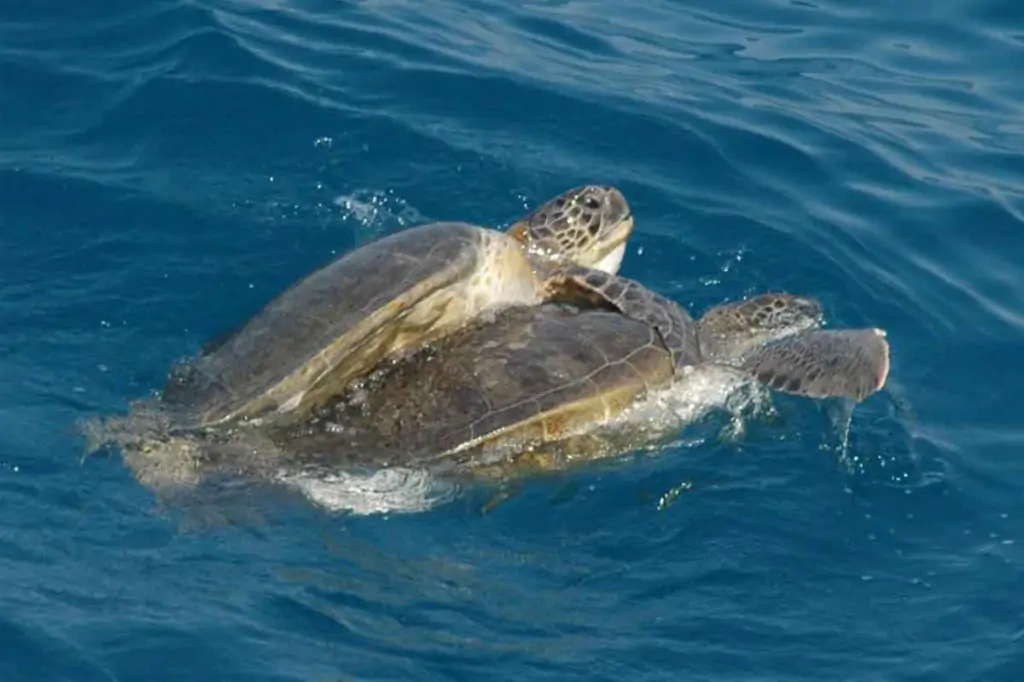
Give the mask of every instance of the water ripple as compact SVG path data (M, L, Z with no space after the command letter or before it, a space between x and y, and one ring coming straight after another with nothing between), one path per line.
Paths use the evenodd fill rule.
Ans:
M0 611L0 632L21 657L0 656L15 678L160 679L196 673L273 680L339 677L448 679L472 671L497 679L669 679L685 671L702 678L825 678L857 670L863 678L1011 679L1024 626L1012 607L1021 565L1020 396L1014 380L1024 328L1024 134L1020 69L1024 61L1024 10L1008 0L686 2L665 0L623 6L603 0L435 0L419 3L390 0L117 0L97 4L8 3L0 10L0 349L2 353L0 472L0 579L12 588ZM783 398L735 439L709 425L661 452L536 482L492 508L493 490L467 488L420 514L337 518L283 494L237 525L217 516L199 530L174 532L180 510L159 509L115 459L80 462L67 425L84 413L111 411L159 386L170 362L248 317L285 285L350 247L422 220L450 218L502 225L566 186L590 180L620 184L634 206L638 228L624 271L695 309L773 287L820 296L833 325L883 325L895 347L890 385L856 412Z

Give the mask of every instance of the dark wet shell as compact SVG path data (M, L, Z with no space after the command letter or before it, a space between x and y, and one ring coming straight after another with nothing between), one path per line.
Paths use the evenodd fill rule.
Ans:
M508 307L491 322L481 322L445 340L435 351L398 364L358 394L333 405L316 425L291 431L281 440L284 447L303 454L330 453L329 458L371 459L374 464L391 463L413 464L478 439L555 439L575 425L588 424L618 413L648 388L665 383L673 374L671 356L652 327L605 310L574 310L548 305Z
M377 311L383 313L378 322L387 321L389 303L396 312L403 307L395 302L426 296L466 277L479 263L479 228L465 223L435 223L402 231L351 251L287 289L244 326L193 363L176 372L164 391L164 400L184 411L194 423L213 423L230 417L251 416L278 406L306 388L336 357L326 359L322 353L334 344L333 353L349 353L376 330L360 324Z

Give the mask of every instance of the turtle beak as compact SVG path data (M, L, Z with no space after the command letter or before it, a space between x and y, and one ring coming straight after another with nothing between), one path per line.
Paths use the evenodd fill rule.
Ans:
M635 223L632 212L628 212L620 221L615 231L613 239L617 245L625 243L634 231Z
M618 220L609 240L617 245L627 240L632 233L634 226L634 219L630 205L621 191L614 187L607 187L604 202L603 212L606 219L613 220L618 216Z
M591 267L612 274L617 274L621 266L625 253L627 243L634 230L635 222L632 214L626 203L626 209L623 215L618 220L605 234L599 246L600 255Z
M634 231L635 223L633 216L631 212L627 212L604 234L602 239L601 250L608 253L624 247Z

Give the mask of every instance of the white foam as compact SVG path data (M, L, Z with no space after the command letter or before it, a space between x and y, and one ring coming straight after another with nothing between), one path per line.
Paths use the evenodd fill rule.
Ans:
M699 420L713 409L725 409L733 414L735 428L742 428L742 414L747 408L760 406L764 393L759 387L728 367L708 364L689 369L663 389L650 392L645 398L623 412L613 421L612 425L644 424L648 428L667 433L682 430Z
M297 490L313 503L331 512L347 512L358 515L423 512L450 501L458 491L453 484L443 482L423 470L398 468L389 468L363 475L344 473L327 474L281 473L278 477L278 481Z

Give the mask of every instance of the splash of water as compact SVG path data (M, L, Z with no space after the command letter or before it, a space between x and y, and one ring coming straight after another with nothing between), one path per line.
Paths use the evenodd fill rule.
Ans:
M435 476L425 470L394 467L365 474L338 472L327 474L281 470L275 479L280 483L298 491L313 503L330 512L346 512L359 515L424 512L451 501L457 495L458 487Z
M721 365L707 364L691 368L665 387L648 393L645 397L624 411L609 423L609 428L627 428L641 425L648 430L660 433L682 432L688 426L697 422L713 410L724 409L731 415L730 431L735 437L743 434L746 415L762 413L768 403L769 393L765 387L750 381L731 368Z
M428 218L400 197L392 189L383 190L358 189L350 193L339 195L333 199L333 203L341 209L345 220L354 220L361 226L360 237L361 241L371 241L383 236L396 227L404 227L428 222Z

